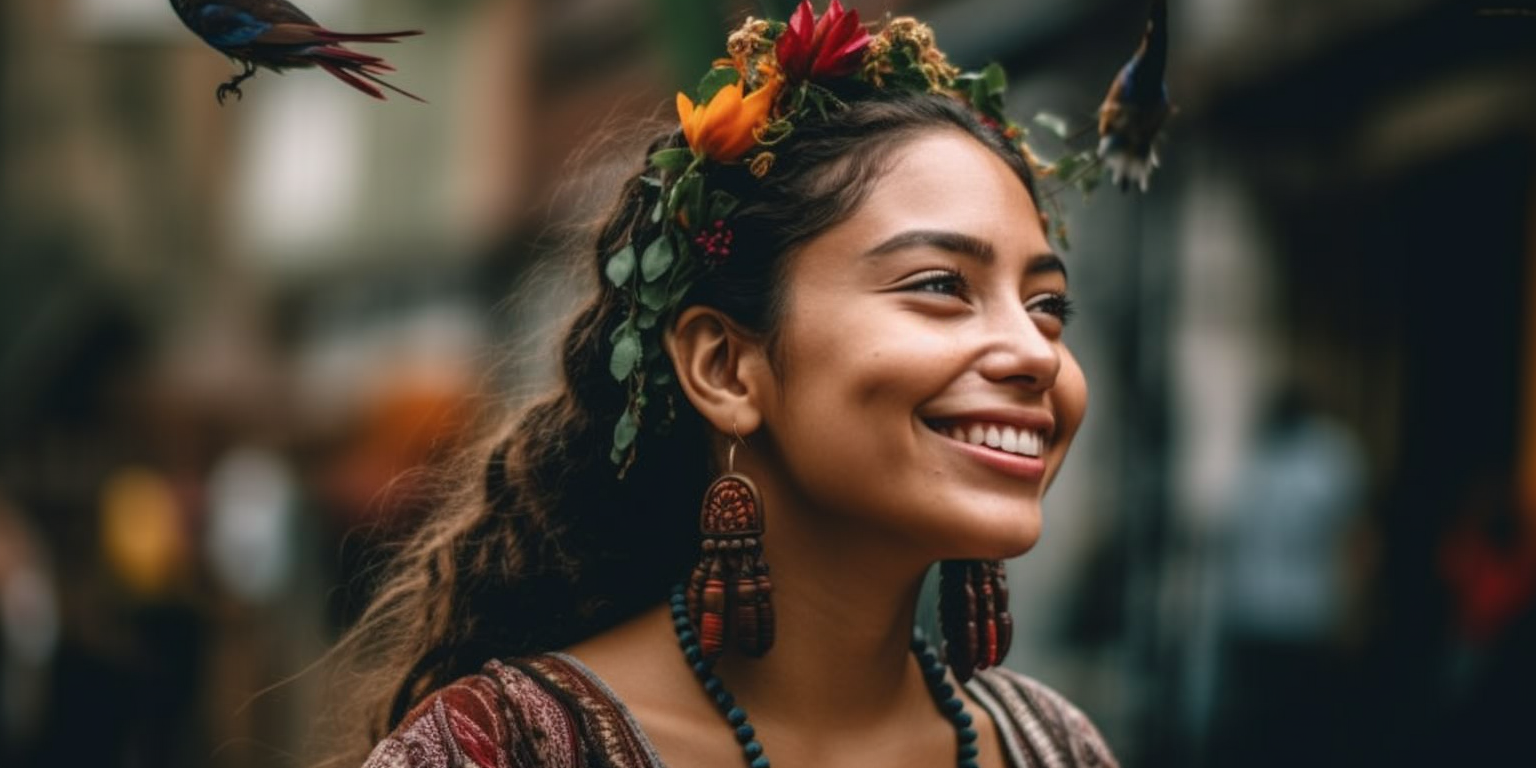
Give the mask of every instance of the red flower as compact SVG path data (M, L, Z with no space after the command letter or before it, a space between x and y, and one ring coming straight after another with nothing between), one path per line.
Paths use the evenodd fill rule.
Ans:
M832 0L827 10L819 19L815 18L810 0L802 0L775 44L776 55L782 70L791 83L840 77L851 74L860 68L864 51L872 38L860 24L857 10L846 13L839 0Z

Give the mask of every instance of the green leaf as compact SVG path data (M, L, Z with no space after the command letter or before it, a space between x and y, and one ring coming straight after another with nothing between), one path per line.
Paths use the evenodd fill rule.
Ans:
M1071 181L1076 173L1082 166L1082 158L1077 154L1065 156L1056 161L1052 166L1053 173L1063 181Z
M681 209L686 210L690 225L697 226L698 224L696 217L697 211L684 208L693 197L693 190L702 187L703 181L702 177L697 172L682 175L672 187L667 204L668 210L675 212Z
M654 327L659 319L660 314L658 310L655 310L648 308L642 308L638 315L636 323L637 327L642 330L648 330ZM645 289L642 288L642 294Z
M1067 120L1062 116L1049 112L1042 111L1036 114L1033 119L1035 123L1045 128L1059 138L1064 139L1068 138L1070 130Z
M664 370L657 373L652 382L658 386L664 386L673 382L673 373L669 370Z
M709 193L708 216L706 222L701 222L700 227L712 221L726 219L737 206L739 201L732 195L722 190L714 190Z
M694 260L694 255L691 242L686 233L677 228L671 231L674 255L679 261L672 269L668 281L668 285L674 285L680 282L690 282L692 278L689 268Z
M632 245L626 245L623 249L611 256L606 264L605 273L610 282L617 287L621 287L630 280L635 270L636 262L634 250Z
M668 305L668 294L665 284L660 281L643 284L639 290L639 299L642 307L658 312L664 310Z
M686 169L693 159L693 153L689 148L681 147L660 150L652 154L649 159L651 165L659 169L669 171L680 171Z
M1091 169L1080 174L1076 182L1077 187L1084 197L1090 197L1102 181L1103 175L1103 166L1096 166Z
M717 67L708 71L701 80L698 87L698 98L696 103L700 105L708 103L716 94L721 89L738 81L739 75L734 67Z
M664 213L664 206L665 196L658 196L658 199L651 213L650 217L651 223L659 223Z
M621 416L615 425L613 436L614 450L623 451L629 448L634 442L638 434L639 423L632 410L626 410Z
M616 344L621 337L633 334L633 317L626 317L624 321L614 328L609 337L609 343Z
M646 283L652 282L664 274L674 261L674 254L671 242L666 236L659 236L646 249L640 259L640 266L642 277Z
M999 96L1005 95L1007 88L1007 81L1006 72L1000 64L993 62L981 70L982 79L986 86L988 95Z
M706 224L705 217L708 213L704 208L704 186L702 177L695 176L696 182L688 186L684 200L687 207L689 221L693 227L701 227Z
M610 374L618 381L623 381L632 373L642 354L642 349L640 339L637 333L630 333L623 336L616 342L610 359Z
M1063 224L1058 224L1053 227L1052 237L1060 244L1062 251L1067 251L1071 250L1071 244L1068 237L1068 232Z
M679 281L672 289L669 299L669 303L674 306L680 303L692 286L692 281Z

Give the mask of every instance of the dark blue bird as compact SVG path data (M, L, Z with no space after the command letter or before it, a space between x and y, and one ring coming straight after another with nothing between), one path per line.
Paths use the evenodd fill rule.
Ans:
M221 105L230 93L239 98L243 96L240 85L262 67L278 72L287 69L318 66L359 91L381 100L385 97L379 86L418 101L424 100L380 79L381 75L395 70L381 58L349 50L341 44L348 42L391 43L400 38L422 34L420 30L372 33L341 33L324 28L302 11L285 0L171 0L172 6L185 25L211 46L243 65L243 71L218 87L216 97Z
M1154 0L1140 45L1132 57L1117 74L1099 111L1099 136L1098 154L1111 173L1113 182L1125 189L1133 179L1146 191L1151 170L1159 164L1154 144L1163 125L1173 110L1169 100L1165 80L1168 41L1166 0Z

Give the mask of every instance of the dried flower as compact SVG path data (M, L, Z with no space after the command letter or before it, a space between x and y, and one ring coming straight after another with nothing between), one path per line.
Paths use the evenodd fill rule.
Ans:
M865 78L879 87L884 87L884 77L895 72L890 55L894 49L904 49L912 67L916 68L927 82L930 91L937 92L950 88L960 73L959 68L948 62L946 55L938 48L931 27L911 17L900 17L890 20L879 36L872 41L869 54L865 58Z
M758 154L750 161L749 168L752 175L757 178L763 178L771 169L776 156L773 153L764 151Z

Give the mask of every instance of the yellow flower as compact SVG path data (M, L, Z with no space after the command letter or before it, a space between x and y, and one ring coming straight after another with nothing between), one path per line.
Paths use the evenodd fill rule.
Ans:
M721 88L706 104L696 105L684 93L678 92L676 100L679 118L687 143L694 153L718 162L733 162L758 142L757 134L767 125L770 111L782 81L776 77L743 98L742 84L738 82Z

